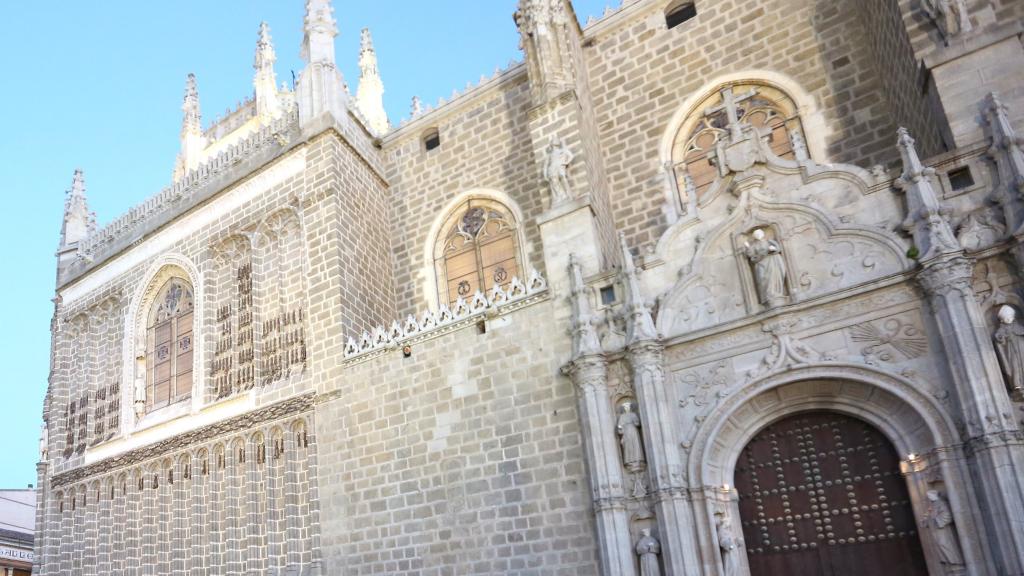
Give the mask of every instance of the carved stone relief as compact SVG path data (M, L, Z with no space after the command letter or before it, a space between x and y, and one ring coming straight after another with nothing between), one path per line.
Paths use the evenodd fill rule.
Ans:
M977 251L994 245L1002 241L1006 234L1006 227L1000 215L992 208L986 206L968 212L960 222L957 228L957 239L961 246L969 251Z

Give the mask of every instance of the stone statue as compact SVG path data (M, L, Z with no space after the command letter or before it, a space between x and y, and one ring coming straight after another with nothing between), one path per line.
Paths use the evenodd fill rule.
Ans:
M940 563L946 566L960 566L964 564L960 551L953 518L948 504L936 490L928 490L926 494L929 504L924 520L925 526L929 528L938 553Z
M551 207L568 201L573 198L568 178L568 168L574 157L571 152L559 138L552 138L546 150L546 156L543 168L543 178L549 185L551 197Z
M141 419L145 415L146 393L146 380L145 357L140 355L136 360L135 378L133 392L134 411L137 419Z
M660 543L651 535L650 530L645 528L640 531L641 537L636 541L635 549L640 561L640 576L660 576L660 567L658 559L660 552Z
M48 454L48 429L45 423L41 427L41 433L39 441L39 453L40 461L46 461Z
M1014 308L1008 305L1004 305L997 311L1000 324L994 335L995 346L1007 383L1011 390L1018 391L1024 391L1024 327L1016 322L1016 312Z
M720 515L718 519L716 527L718 540L723 564L723 576L737 576L739 573L739 546L731 527L731 522L727 516Z
M639 427L640 423L639 415L632 411L632 403L627 402L623 404L621 413L618 417L616 430L620 437L623 455L623 463L627 469L636 472L644 467L644 458Z
M970 21L966 0L922 0L922 7L924 11L933 21L948 43L949 39L962 33L970 31L973 27Z
M746 241L741 252L746 256L753 266L754 278L758 293L759 302L768 307L774 307L783 302L786 296L785 280L786 276L786 269L780 244L774 240L767 239L763 229L758 228L753 231L753 243Z

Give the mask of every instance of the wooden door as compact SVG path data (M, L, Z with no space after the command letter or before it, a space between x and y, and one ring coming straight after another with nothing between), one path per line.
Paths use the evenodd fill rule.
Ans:
M904 478L899 473L899 459L890 442L875 428L855 418L835 413L817 412L792 416L763 429L744 447L734 475L751 576L852 576L894 574L905 576L927 575L927 571Z

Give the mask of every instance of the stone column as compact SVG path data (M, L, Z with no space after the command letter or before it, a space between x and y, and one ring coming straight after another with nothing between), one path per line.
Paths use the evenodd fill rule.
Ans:
M988 531L988 540L1000 574L1024 574L1024 439L1014 417L1012 405L1003 380L983 315L972 288L973 261L958 254L926 262L917 279L928 296L946 353L965 428L967 460L978 490Z
M587 461L596 523L601 574L605 576L632 576L636 574L633 548L625 505L625 491L615 426L616 419L611 406L607 384L607 362L594 329L586 287L583 283L580 263L574 255L570 255L570 276L573 310L573 358L565 369L576 386L581 425L581 433Z
M986 323L972 286L974 262L965 256L953 233L948 217L948 210L940 201L930 182L935 170L923 165L918 158L913 138L901 127L897 143L903 162L903 173L895 183L907 196L908 215L902 226L912 234L922 268L917 278L928 298L945 352L959 406L969 466L975 479L988 531L988 539L994 560L1001 574L1024 574L1024 445Z
M52 539L47 537L53 532L48 525L48 518L49 492L47 488L49 483L48 470L48 464L46 460L46 454L41 453L41 460L36 464L37 476L35 529L34 550L34 556L37 561L33 565L32 574L35 576L46 573L45 564L41 561L45 558L49 559L53 557L46 548L46 543Z
M694 531L694 517L686 486L682 460L678 446L678 435L672 410L674 404L666 385L663 364L663 347L656 332L650 312L642 298L634 265L624 239L620 236L622 246L623 282L626 293L625 314L627 318L626 356L632 368L634 387L638 402L648 471L655 508L664 564L667 574L678 576L700 573L700 561Z

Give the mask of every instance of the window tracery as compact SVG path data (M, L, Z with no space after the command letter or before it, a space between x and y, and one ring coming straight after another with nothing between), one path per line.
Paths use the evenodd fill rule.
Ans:
M690 195L694 193L699 200L720 175L717 164L716 147L729 142L730 131L738 128L740 124L749 124L756 128L774 155L785 160L795 160L793 139L803 142L803 130L797 106L789 95L774 86L751 81L738 81L720 87L695 106L689 117L681 126L676 136L672 152L672 162L682 207L686 206Z
M487 292L495 286L507 287L513 277L521 276L518 249L516 222L507 209L499 203L482 199L471 199L454 210L446 223L435 251L435 266L437 274L439 301L451 304L461 297L468 300L476 291Z
M146 412L152 411L190 398L192 392L194 299L192 287L184 279L174 277L168 280L160 290L152 306L147 325L146 366Z

